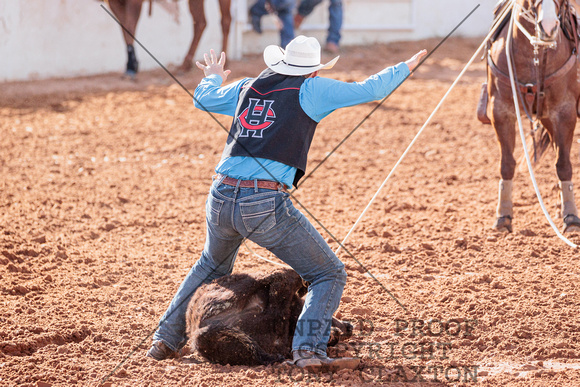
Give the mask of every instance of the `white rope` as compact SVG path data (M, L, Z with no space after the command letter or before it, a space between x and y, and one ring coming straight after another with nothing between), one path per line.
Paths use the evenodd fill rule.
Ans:
M578 248L578 246L566 238L558 229L551 218L545 206L535 178L530 159L527 149L525 133L524 133L519 106L519 102L516 91L515 79L512 65L511 50L514 20L516 15L512 13L506 45L506 54L514 104L519 131L523 146L524 153L532 183L540 205L545 216L552 227L560 239L561 239L570 246L574 248Z
M289 265L273 261L266 258L256 253L247 243L245 238L243 241L244 246L254 255L258 258L267 262L284 267L290 267Z
M410 150L418 138L422 133L442 104L475 59L481 50L487 43L498 27L501 21L513 6L515 0L513 0L511 4L507 6L499 17L495 19L495 24L467 64L463 69L446 93L414 138L403 153L386 178L380 186L368 204L347 234L342 242L335 251L335 254L337 254L360 222L381 191L396 169Z

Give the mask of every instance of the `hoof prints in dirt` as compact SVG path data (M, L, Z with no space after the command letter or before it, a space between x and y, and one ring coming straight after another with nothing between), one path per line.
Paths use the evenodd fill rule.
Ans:
M33 338L12 342L10 341L0 342L0 353L12 356L27 356L31 355L41 348L51 344L59 346L69 343L79 343L92 333L89 328L83 328L79 330L74 330L64 334L55 333L43 335Z

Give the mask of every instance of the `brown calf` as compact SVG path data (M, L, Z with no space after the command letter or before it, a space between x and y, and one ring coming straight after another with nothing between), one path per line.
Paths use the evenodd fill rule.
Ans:
M220 278L199 288L190 301L186 315L188 337L190 338L190 348L197 349L200 354L211 362L234 365L266 365L282 361L291 356L291 345L298 318L303 306L303 297L308 289L298 274L290 269L282 269L272 273L252 275L248 274L234 274ZM353 328L351 324L333 318L329 345L336 345L340 339L351 337Z

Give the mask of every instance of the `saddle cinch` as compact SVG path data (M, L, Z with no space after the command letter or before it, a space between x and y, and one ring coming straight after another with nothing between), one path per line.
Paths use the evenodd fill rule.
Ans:
M576 45L576 55L578 56L574 62L580 60L579 44L580 38L580 30L578 27L579 22L577 18L576 10L571 7L569 12L567 12L567 17L563 16L561 22L562 29L566 37ZM485 81L481 87L480 96L477 107L477 119L484 124L492 124L487 114L487 108L489 100L488 91L488 85ZM508 24L509 19L511 16L511 10L500 23L498 28L488 43L486 57L488 61L488 66L494 67L495 72L501 72L493 63L489 55L489 49L492 43L496 41L504 27ZM530 106L536 97L535 85L520 85L525 96L526 101ZM495 18L501 14L509 2L499 0L494 11ZM549 77L559 76L559 73L566 72L566 67L573 66L572 56L569 61L559 70ZM577 102L577 115L580 119L580 97ZM580 83L580 66L577 69L577 82ZM508 78L507 75L502 73L501 76Z

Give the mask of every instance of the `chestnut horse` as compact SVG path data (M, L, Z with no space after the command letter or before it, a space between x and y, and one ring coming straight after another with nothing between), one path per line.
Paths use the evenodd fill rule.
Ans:
M514 153L517 120L510 81L506 51L506 41L511 37L513 69L519 96L520 109L527 115L532 127L534 156L539 156L551 143L557 154L556 169L559 180L562 216L564 223L564 232L580 230L580 221L574 199L570 154L577 117L577 103L580 92L577 80L577 21L569 0L509 0L497 5L514 6L490 43L488 53L487 89L491 115L490 120L495 130L501 153L500 167L499 200L494 228L500 231L512 231L513 204L512 199L512 185L516 164ZM510 33L510 17L515 19ZM503 13L496 9L496 15Z
M128 60L126 70L126 75L134 78L138 70L138 64L133 45L135 33L141 11L143 0L108 0L109 6L119 21L130 33L123 29L123 35L127 48ZM204 0L189 0L189 8L193 21L193 38L188 51L178 71L186 72L192 69L194 56L200 40L207 23L205 16L204 4ZM222 51L227 51L229 33L231 22L231 0L219 0L219 5L221 14L222 40ZM150 7L153 0L150 0Z

